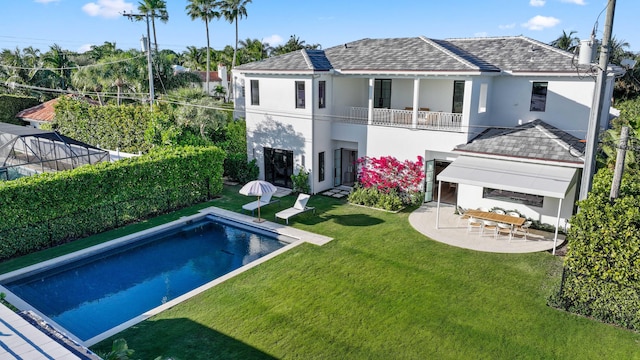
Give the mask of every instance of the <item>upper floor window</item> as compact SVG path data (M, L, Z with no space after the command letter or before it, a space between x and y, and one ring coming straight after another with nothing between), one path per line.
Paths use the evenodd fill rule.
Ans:
M537 111L544 112L546 107L547 94L548 82L533 82L532 87L532 91L530 107L530 111Z
M305 82L303 81L296 81L295 83L296 103L296 108L305 108Z
M326 106L326 81L323 80L318 82L318 94L319 100L318 107L321 108L325 108Z
M463 113L464 91L465 85L465 81L454 81L453 97L453 101L452 112L455 113Z
M259 81L257 80L252 80L250 81L251 89L251 105L259 105Z

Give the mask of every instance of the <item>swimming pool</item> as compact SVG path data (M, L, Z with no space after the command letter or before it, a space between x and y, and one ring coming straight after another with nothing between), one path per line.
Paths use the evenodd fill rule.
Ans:
M143 234L125 237L59 260L46 263L29 270L3 276L0 282L13 298L6 297L22 310L32 309L59 328L86 345L90 345L181 301L199 288L204 287L222 276L249 266L257 260L280 251L297 240L261 228L257 228L213 215L199 215L147 231Z

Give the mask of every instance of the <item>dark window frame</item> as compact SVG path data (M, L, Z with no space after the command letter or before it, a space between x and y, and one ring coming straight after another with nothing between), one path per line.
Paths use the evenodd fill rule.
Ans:
M535 112L546 112L546 106L548 90L548 82L532 82L531 98L530 107L530 111Z
M251 92L251 105L260 105L259 86L259 80L250 80Z
M488 188L484 187L483 190L483 198L496 200L513 203L521 204L534 207L543 208L544 202L544 196L511 191L499 189Z
M305 97L305 81L295 81L295 107L299 109L304 109L306 104Z
M322 183L325 179L325 168L326 164L325 159L325 152L323 151L319 153L318 162L319 162L318 181Z
M326 106L326 81L322 80L321 79L318 83L318 99L319 103L318 104L318 108L325 108Z
M462 113L464 108L464 99L465 81L461 80L455 80L453 84L452 107L452 113Z

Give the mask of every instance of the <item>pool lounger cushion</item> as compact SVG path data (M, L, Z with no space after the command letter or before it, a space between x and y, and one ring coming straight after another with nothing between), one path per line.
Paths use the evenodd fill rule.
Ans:
M306 206L306 205L311 195L300 193L293 207L283 210L275 214L276 219L281 219L285 220L288 225L288 219L294 216L308 211L313 211L315 214L315 208Z

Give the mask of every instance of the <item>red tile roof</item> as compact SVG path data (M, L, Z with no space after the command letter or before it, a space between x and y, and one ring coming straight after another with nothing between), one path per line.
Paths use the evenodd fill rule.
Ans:
M59 98L53 99L33 107L21 111L15 116L24 120L38 121L41 122L52 122L55 116L54 105L58 102ZM99 103L88 98L72 94L68 94L67 97L72 97L75 99L81 99L86 101L96 106Z
M218 82L223 80L219 77L219 76L217 71L210 71L209 73L210 81L216 81ZM197 73L200 77L203 82L207 81L206 80L206 71L197 71L194 73Z

